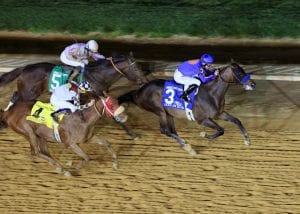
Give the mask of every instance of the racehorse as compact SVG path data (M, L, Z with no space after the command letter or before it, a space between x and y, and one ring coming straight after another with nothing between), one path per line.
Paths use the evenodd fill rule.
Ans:
M93 62L87 65L86 70L83 75L83 79L87 80L91 85L94 91L99 95L103 95L103 91L107 91L116 81L122 77L124 77L131 81L134 81L141 85L147 82L148 80L138 67L132 53L130 52L129 56L119 55L113 57L109 60L99 61ZM24 67L17 68L0 76L0 87L5 85L14 80L17 79L17 92L13 94L11 105L18 100L31 101L35 100L47 89L50 76L52 69L57 65L50 63L38 63L34 64L31 64ZM124 124L120 124L125 131L133 138L137 138L137 135Z
M108 141L100 139L93 134L94 127L97 120L104 115L113 117L121 122L125 122L127 119L127 115L121 111L116 99L109 97L106 98L100 97L94 93L92 94L88 93L89 103L85 105L85 108L68 115L64 115L64 116L58 127L58 131L60 136L60 141L68 148L83 159L82 161L78 163L76 168L79 169L85 165L91 158L76 144L83 143L92 143L102 145L105 147L112 156L113 160L113 168L118 168L118 163L117 156L111 147ZM29 141L32 155L39 157L47 161L52 165L56 166L57 171L68 176L72 175L69 171L65 171L62 165L54 158L49 154L47 142L57 142L53 131L54 130L45 125L27 120L28 115L36 116L30 112L35 102L36 101L19 101L7 111L0 110L0 125L7 125L17 133L22 135ZM109 104L107 99L110 99Z
M148 81L138 67L134 58L131 52L129 56L121 55L114 57L110 60L104 60L93 62L86 66L86 71L84 72L83 79L88 81L91 85L94 91L96 91L98 95L103 95L103 91L108 90L111 86L115 82L122 77L126 77L129 81L134 81L141 85ZM11 71L0 76L0 87L5 85L14 80L18 77L17 84L17 94L14 95L14 99L17 100L31 101L36 99L47 89L50 76L52 69L57 65L52 63L38 63L32 64L23 67L17 68Z
M225 96L230 84L242 84L246 90L253 90L255 87L255 82L250 79L250 75L245 73L242 67L233 62L228 65L219 69L219 74L214 80L198 87L198 92L195 96L194 104L192 112L197 123L210 128L216 130L216 133L212 135L208 135L204 132L204 136L210 140L212 140L224 134L224 129L215 122L214 119L219 119L232 122L238 126L244 137L246 145L250 145L249 135L239 119L231 115L224 110L225 102ZM192 155L196 155L196 153L186 141L179 136L176 131L173 117L178 118L187 118L186 115L185 110L180 110L172 108L166 108L162 106L162 94L166 80L161 79L157 79L149 82L141 87L140 89L131 91L122 95L118 99L119 103L128 102L132 102L141 108L155 114L159 117L160 129L161 133L173 138L181 145L181 147Z

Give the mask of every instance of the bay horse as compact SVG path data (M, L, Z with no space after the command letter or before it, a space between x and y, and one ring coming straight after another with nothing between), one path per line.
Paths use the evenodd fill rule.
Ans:
M114 83L122 77L124 77L131 81L134 81L141 85L147 82L147 79L138 67L131 52L129 56L121 55L116 56L109 60L102 60L90 63L86 67L86 71L84 72L83 79L88 81L91 85L93 89L98 95L103 95L103 91L107 91ZM11 71L0 76L0 87L5 85L17 79L17 94L14 95L16 100L20 99L26 101L34 100L38 98L48 87L49 78L52 70L56 65L56 64L44 62L45 63L38 63L26 65L26 66L17 68Z
M85 108L64 116L58 127L61 142L69 149L82 158L82 161L78 163L76 169L79 169L85 165L91 158L76 144L83 143L90 143L102 145L105 147L112 156L113 160L113 168L118 169L118 164L117 155L113 150L109 142L103 139L100 139L94 135L93 131L97 120L104 115L109 117L113 117L120 122L125 122L127 119L127 115L123 112L118 111L120 108L117 102L117 100L111 97L105 98L110 100L110 105L108 105L104 97L100 97L94 93L88 93L90 99L84 98L90 102ZM0 110L0 125L7 125L17 133L25 137L26 140L29 141L32 155L43 159L49 162L51 165L56 166L57 171L67 176L71 176L70 172L65 170L61 164L54 158L51 155L48 150L48 146L47 142L57 142L53 129L50 129L47 125L36 123L26 119L27 116L31 115L31 110L35 102L36 101L19 101L7 111Z
M124 77L141 85L149 81L148 80L139 68L131 51L129 56L119 55L113 57L109 60L104 60L93 62L87 65L83 77L83 79L88 81L91 85L94 91L99 95L103 95L103 91L107 91L114 83L122 77ZM56 64L44 62L46 63L42 63L30 64L13 70L0 76L0 87L5 85L17 79L17 90L14 94L11 100L11 105L19 100L28 101L36 100L43 92L47 90L50 76L52 70L56 65ZM137 135L124 124L119 124L133 139L137 138Z
M195 96L194 104L192 112L197 123L210 128L216 130L216 133L211 135L203 134L207 139L212 140L224 134L224 129L215 122L214 119L219 119L232 122L238 126L244 137L246 145L250 145L250 140L247 131L239 119L231 115L224 110L225 104L225 96L230 84L241 84L247 90L253 90L255 87L255 82L250 78L249 74L246 74L242 67L233 62L228 65L219 69L219 75L213 80L198 87L198 92ZM186 115L185 110L180 110L172 108L166 108L162 106L162 96L164 85L166 80L160 79L156 79L147 83L137 90L133 90L118 97L118 100L120 104L124 102L132 102L142 109L154 113L159 117L160 131L161 133L173 138L181 145L181 147L192 155L196 155L196 153L186 141L179 136L176 131L173 117L178 118L187 118Z

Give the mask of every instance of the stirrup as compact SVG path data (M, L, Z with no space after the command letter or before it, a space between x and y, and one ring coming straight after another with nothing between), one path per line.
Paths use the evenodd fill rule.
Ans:
M190 100L190 99L189 95L185 92L179 97L182 99L186 102L189 102Z
M51 112L51 116L56 123L59 123L58 113L57 112L53 112L52 114Z

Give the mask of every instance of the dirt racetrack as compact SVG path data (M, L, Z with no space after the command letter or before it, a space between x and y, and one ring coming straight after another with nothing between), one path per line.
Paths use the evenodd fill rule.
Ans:
M0 214L29 213L135 213L139 214L146 213L244 213L300 213L300 88L298 82L268 81L256 81L257 87L255 91L247 92L238 86L231 87L227 95L226 110L241 119L248 131L253 144L249 147L244 146L242 136L235 125L222 121L218 123L225 128L225 134L211 143L199 136L200 131L208 130L192 122L176 120L178 133L190 143L199 154L193 158L180 148L175 141L159 133L157 117L130 104L128 110L129 118L128 125L140 135L141 139L135 141L128 137L121 128L108 119L101 119L97 126L97 135L109 140L119 155L120 169L116 171L113 170L110 156L101 148L91 145L81 145L93 159L87 167L81 170L77 176L67 177L58 174L44 161L30 156L28 143L10 129L0 130ZM79 159L62 145L50 144L51 154L64 164L71 160L76 163ZM0 90L1 108L5 106L11 87ZM122 85L115 93L126 90L127 86Z

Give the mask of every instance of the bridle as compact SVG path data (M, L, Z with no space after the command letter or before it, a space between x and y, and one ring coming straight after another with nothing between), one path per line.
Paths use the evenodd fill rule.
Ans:
M234 71L236 70L234 69L240 69L238 68L233 68L230 64L229 66L231 66L233 75L235 79L236 79L240 82L239 83L243 85L248 82L249 79L250 81L251 75L249 74L247 74L241 78L238 76L237 75ZM233 82L227 81L222 77L221 72L221 70L218 75L222 81L228 84L236 84L236 82ZM227 66L228 67L223 68L222 72L226 70L229 67ZM241 73L240 70L239 73Z
M107 103L108 103L110 99L113 99L109 96L105 98L101 96L100 95L100 99L103 105L103 107L102 111L98 109L96 103L99 101L95 102L94 103L94 108L98 114L100 118L101 117L104 115L107 117L115 117L115 110L110 108Z
M126 76L126 74L119 69L115 64L116 63L114 63L112 58L109 58L109 60L116 71L120 73L121 75ZM128 68L126 69L130 69L130 67L136 63L136 61L132 61L134 62L129 63L127 67L124 69Z

